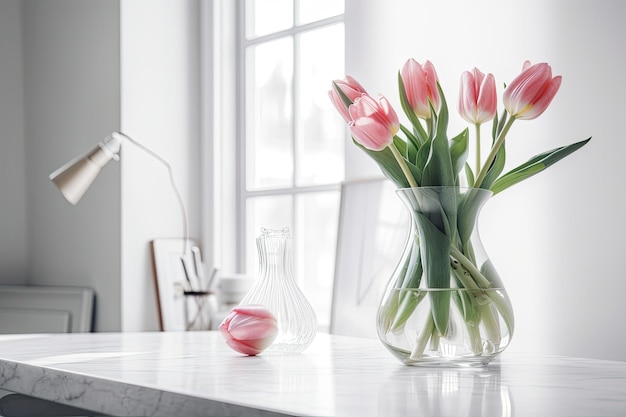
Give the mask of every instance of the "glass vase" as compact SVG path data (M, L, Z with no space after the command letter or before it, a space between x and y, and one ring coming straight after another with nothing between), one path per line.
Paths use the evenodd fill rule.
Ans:
M295 281L293 263L293 239L288 228L283 228L278 230L262 228L261 234L257 239L257 247L259 259L259 276L254 285L242 300L240 305L259 304L265 306L276 318L279 331L275 341L266 351L290 352L297 353L303 351L312 343L317 331L317 320L316 315L311 305Z
M484 366L508 346L513 333L514 319L510 300L498 274L484 250L477 228L477 220L481 209L492 194L489 190L457 187L417 187L397 190L398 195L410 213L410 227L404 251L387 285L377 315L377 330L379 339L392 354L405 364L415 366Z

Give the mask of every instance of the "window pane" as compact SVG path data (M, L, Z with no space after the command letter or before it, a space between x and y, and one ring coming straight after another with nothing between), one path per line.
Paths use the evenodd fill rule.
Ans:
M298 3L298 24L304 24L330 17L339 15L344 13L344 0L296 0Z
M261 228L279 229L285 227L289 227L293 231L293 197L289 195L279 195L275 196L251 197L246 200L246 230L245 234L246 262L246 273L256 277L258 270L258 257L256 243L256 238L261 234Z
M261 36L291 28L293 25L293 0L246 0L245 7L245 32L247 38L251 38Z
M246 189L253 190L275 187L290 187L293 183L293 107L292 103L293 53L293 38L287 37L253 47L247 49L247 63L250 67L247 72L246 95Z
M332 192L306 193L296 196L296 228L294 234L296 249L296 264L295 271L298 284L312 305L318 317L318 325L325 328L329 327L333 284L339 207L340 191Z
M297 170L296 185L313 185L337 183L343 180L344 169L345 123L333 107L328 97L332 79L339 77L344 73L344 24L338 24L304 33L298 38L300 49L298 56L298 72L297 141Z

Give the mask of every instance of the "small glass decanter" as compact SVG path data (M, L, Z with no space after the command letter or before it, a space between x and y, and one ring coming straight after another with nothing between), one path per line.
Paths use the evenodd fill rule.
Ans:
M297 353L306 349L314 339L317 329L317 320L314 310L298 286L294 278L293 261L293 238L288 227L277 230L262 228L261 234L257 239L257 246L259 258L259 276L254 285L242 300L240 305L259 304L265 306L277 319L279 332L273 344L269 347L267 351L290 352Z

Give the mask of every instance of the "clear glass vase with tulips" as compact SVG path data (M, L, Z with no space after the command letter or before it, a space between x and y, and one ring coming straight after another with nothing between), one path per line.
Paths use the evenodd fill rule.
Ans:
M378 314L377 325L379 337L385 346L403 362L410 365L437 364L484 365L507 346L513 333L513 312L502 282L477 238L476 223L480 209L488 198L540 172L588 143L588 139L544 152L505 172L505 139L515 121L535 119L545 111L558 91L562 77L553 75L548 63L523 64L522 72L505 87L502 98L504 108L499 115L495 77L475 68L462 74L458 106L459 114L471 125L452 137L448 136L448 106L433 64L427 60L423 65L409 58L398 73L400 105L410 124L402 125L395 110L384 96L374 98L352 77L334 81L328 96L347 124L354 142L376 162L382 171L398 188L398 194L410 212L411 227L405 249L386 289ZM491 121L491 146L484 157L481 148L481 126ZM471 142L474 150L473 162L468 160ZM470 127L475 132L471 141Z

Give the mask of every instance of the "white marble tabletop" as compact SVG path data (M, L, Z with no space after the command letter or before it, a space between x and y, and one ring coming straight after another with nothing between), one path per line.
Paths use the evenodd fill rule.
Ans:
M504 354L487 367L479 369L442 369L406 367L391 356L377 340L318 334L312 345L302 354L265 353L256 357L245 357L229 349L217 332L166 332L162 333L110 333L0 336L0 389L16 392L110 415L139 416L359 416L426 416L571 417L626 416L626 363L563 357L539 357Z

